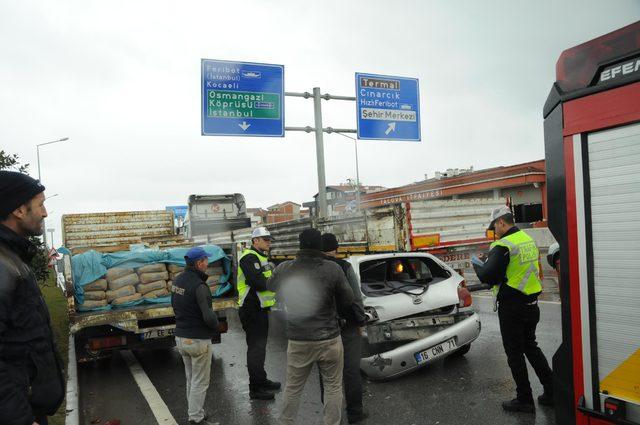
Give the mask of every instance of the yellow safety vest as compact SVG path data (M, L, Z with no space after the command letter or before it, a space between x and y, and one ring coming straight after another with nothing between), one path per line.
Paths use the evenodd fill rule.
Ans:
M246 282L246 276L240 265L238 265L237 289L239 294L238 305L242 306L251 288ZM270 264L267 257L256 251L251 249L245 249L242 253L238 261L239 261L247 255L252 254L256 256L259 259L263 276L267 279L272 275L271 265ZM275 293L271 291L266 290L264 291L256 291L261 307L266 308L273 306L275 303Z
M506 284L513 288L518 290L526 295L542 292L542 286L539 277L539 252L534 240L524 231L520 230L516 232L492 243L491 248L498 246L502 246L508 249L510 258L506 273L507 280ZM494 286L494 292L498 290L498 286Z

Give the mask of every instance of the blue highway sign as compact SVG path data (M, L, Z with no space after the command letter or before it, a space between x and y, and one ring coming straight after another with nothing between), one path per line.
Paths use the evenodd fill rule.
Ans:
M359 73L355 73L357 114L357 135L359 139L372 140L386 140L421 141L419 101L419 88L418 79L401 77Z
M202 135L217 136L261 136L284 137L284 66L277 65L202 59L201 65L202 81L202 110L201 127Z

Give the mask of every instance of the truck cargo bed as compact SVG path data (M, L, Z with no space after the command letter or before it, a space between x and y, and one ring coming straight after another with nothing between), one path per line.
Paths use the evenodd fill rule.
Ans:
M95 326L106 325L116 326L121 329L137 333L141 333L140 321L168 318L174 318L173 308L167 304L151 305L147 304L130 307L121 308L104 311L72 312L70 315L70 327L71 333L75 333L84 328ZM214 299L212 305L214 311L222 311L229 308L237 308L237 298L232 297Z

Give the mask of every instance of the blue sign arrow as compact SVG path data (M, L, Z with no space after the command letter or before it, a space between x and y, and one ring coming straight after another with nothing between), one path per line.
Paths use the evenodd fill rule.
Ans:
M418 79L401 77L359 73L355 73L357 114L357 135L359 139L375 140L421 141L419 101L419 88Z
M201 129L202 135L221 136L261 136L284 137L284 66L277 65L202 59L201 65L202 81L202 110Z

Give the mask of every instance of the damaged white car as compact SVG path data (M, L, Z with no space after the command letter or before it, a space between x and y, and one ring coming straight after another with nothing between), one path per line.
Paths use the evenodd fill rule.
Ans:
M360 279L365 311L368 316L361 369L370 379L377 380L389 379L405 374L450 355L463 355L469 351L472 342L479 336L481 325L479 317L471 308L471 295L464 285L464 278L433 255L413 252L409 253L381 254L357 256L348 258Z

